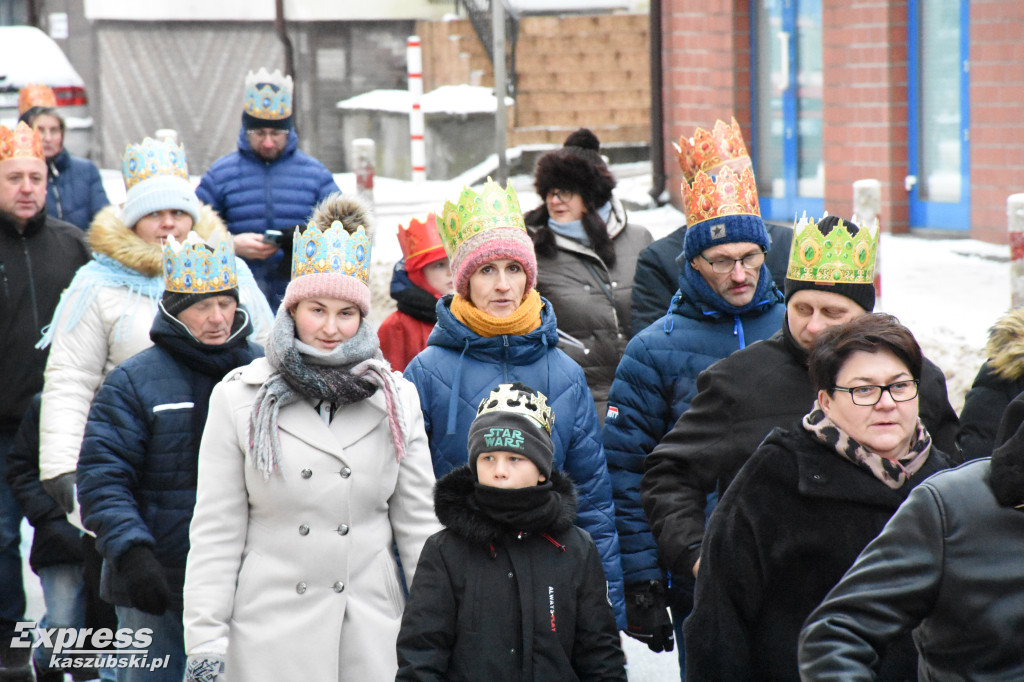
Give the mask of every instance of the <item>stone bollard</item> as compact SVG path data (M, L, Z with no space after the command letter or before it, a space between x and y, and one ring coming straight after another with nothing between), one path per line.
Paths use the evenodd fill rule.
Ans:
M1011 261L1010 266L1011 306L1015 308L1024 305L1024 193L1011 194L1007 200L1007 222Z
M854 209L852 219L859 226L866 228L873 227L880 232L881 182L876 179L864 179L853 182L853 205ZM877 235L878 246L875 256L874 284L876 292L876 301L875 310L882 310L881 261L881 234Z

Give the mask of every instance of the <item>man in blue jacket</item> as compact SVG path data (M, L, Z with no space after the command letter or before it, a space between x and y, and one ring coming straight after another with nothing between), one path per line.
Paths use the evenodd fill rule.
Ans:
M612 384L602 437L612 481L626 597L628 634L647 643L653 651L672 650L674 625L683 669L682 623L692 606L693 575L669 575L659 563L657 548L642 507L639 490L645 459L688 407L696 391L697 376L713 363L754 342L771 336L780 327L785 311L782 294L776 288L765 258L771 241L760 215L749 159L741 145L735 158L683 162L682 167L699 169L682 184L688 224L678 263L678 287L667 313L641 331L629 342ZM736 184L752 193L747 203L739 202L725 188ZM672 612L671 625L665 609L667 600ZM735 168L745 169L740 175L733 174ZM689 146L682 154L693 153Z
M246 261L272 308L276 310L290 278L291 240L295 226L307 224L315 205L332 193L339 190L330 171L319 161L299 150L292 115L292 79L276 70L271 74L262 68L256 73L251 72L246 76L244 107L236 151L218 159L201 179L196 191L198 198L218 212L234 236L236 253Z
M158 671L129 667L118 668L121 682L152 681L180 682L184 677L186 660L182 624L182 595L190 525L196 499L199 444L207 416L210 392L226 374L262 355L261 348L247 340L253 330L247 311L238 304L236 261L226 242L211 250L192 232L182 246L171 237L164 249L165 290L150 334L155 344L111 370L92 404L77 470L78 495L85 527L96 534L98 550L103 557L101 596L116 607L119 628L153 630L148 653L152 661L169 655L168 664Z

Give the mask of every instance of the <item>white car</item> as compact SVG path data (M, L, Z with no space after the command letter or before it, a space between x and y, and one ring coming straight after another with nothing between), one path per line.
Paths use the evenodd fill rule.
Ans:
M64 146L75 156L90 157L93 125L83 80L61 49L46 33L32 26L0 26L0 124L12 128L18 123L18 100L20 89L30 83L49 85L54 90L59 111L66 124Z

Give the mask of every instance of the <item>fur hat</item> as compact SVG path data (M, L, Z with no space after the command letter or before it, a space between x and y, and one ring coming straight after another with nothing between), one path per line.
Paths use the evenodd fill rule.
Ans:
M581 128L568 136L562 148L546 153L538 159L534 174L536 191L543 200L552 189L563 189L580 195L588 211L594 211L610 201L616 182L600 154L600 142L593 132L586 128Z
M554 448L550 433L554 419L551 409L546 405L546 396L521 383L517 382L512 384L501 384L495 388L481 401L476 417L470 427L468 438L469 466L476 474L478 457L482 454L499 451L520 453L534 463L545 478L550 478L553 462Z

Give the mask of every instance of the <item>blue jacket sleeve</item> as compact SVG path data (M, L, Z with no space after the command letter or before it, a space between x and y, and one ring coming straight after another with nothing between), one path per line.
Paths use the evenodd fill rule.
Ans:
M215 169L211 168L207 173L202 176L195 192L198 198L201 202L210 206L224 219L224 210L223 196L218 179L215 175Z

